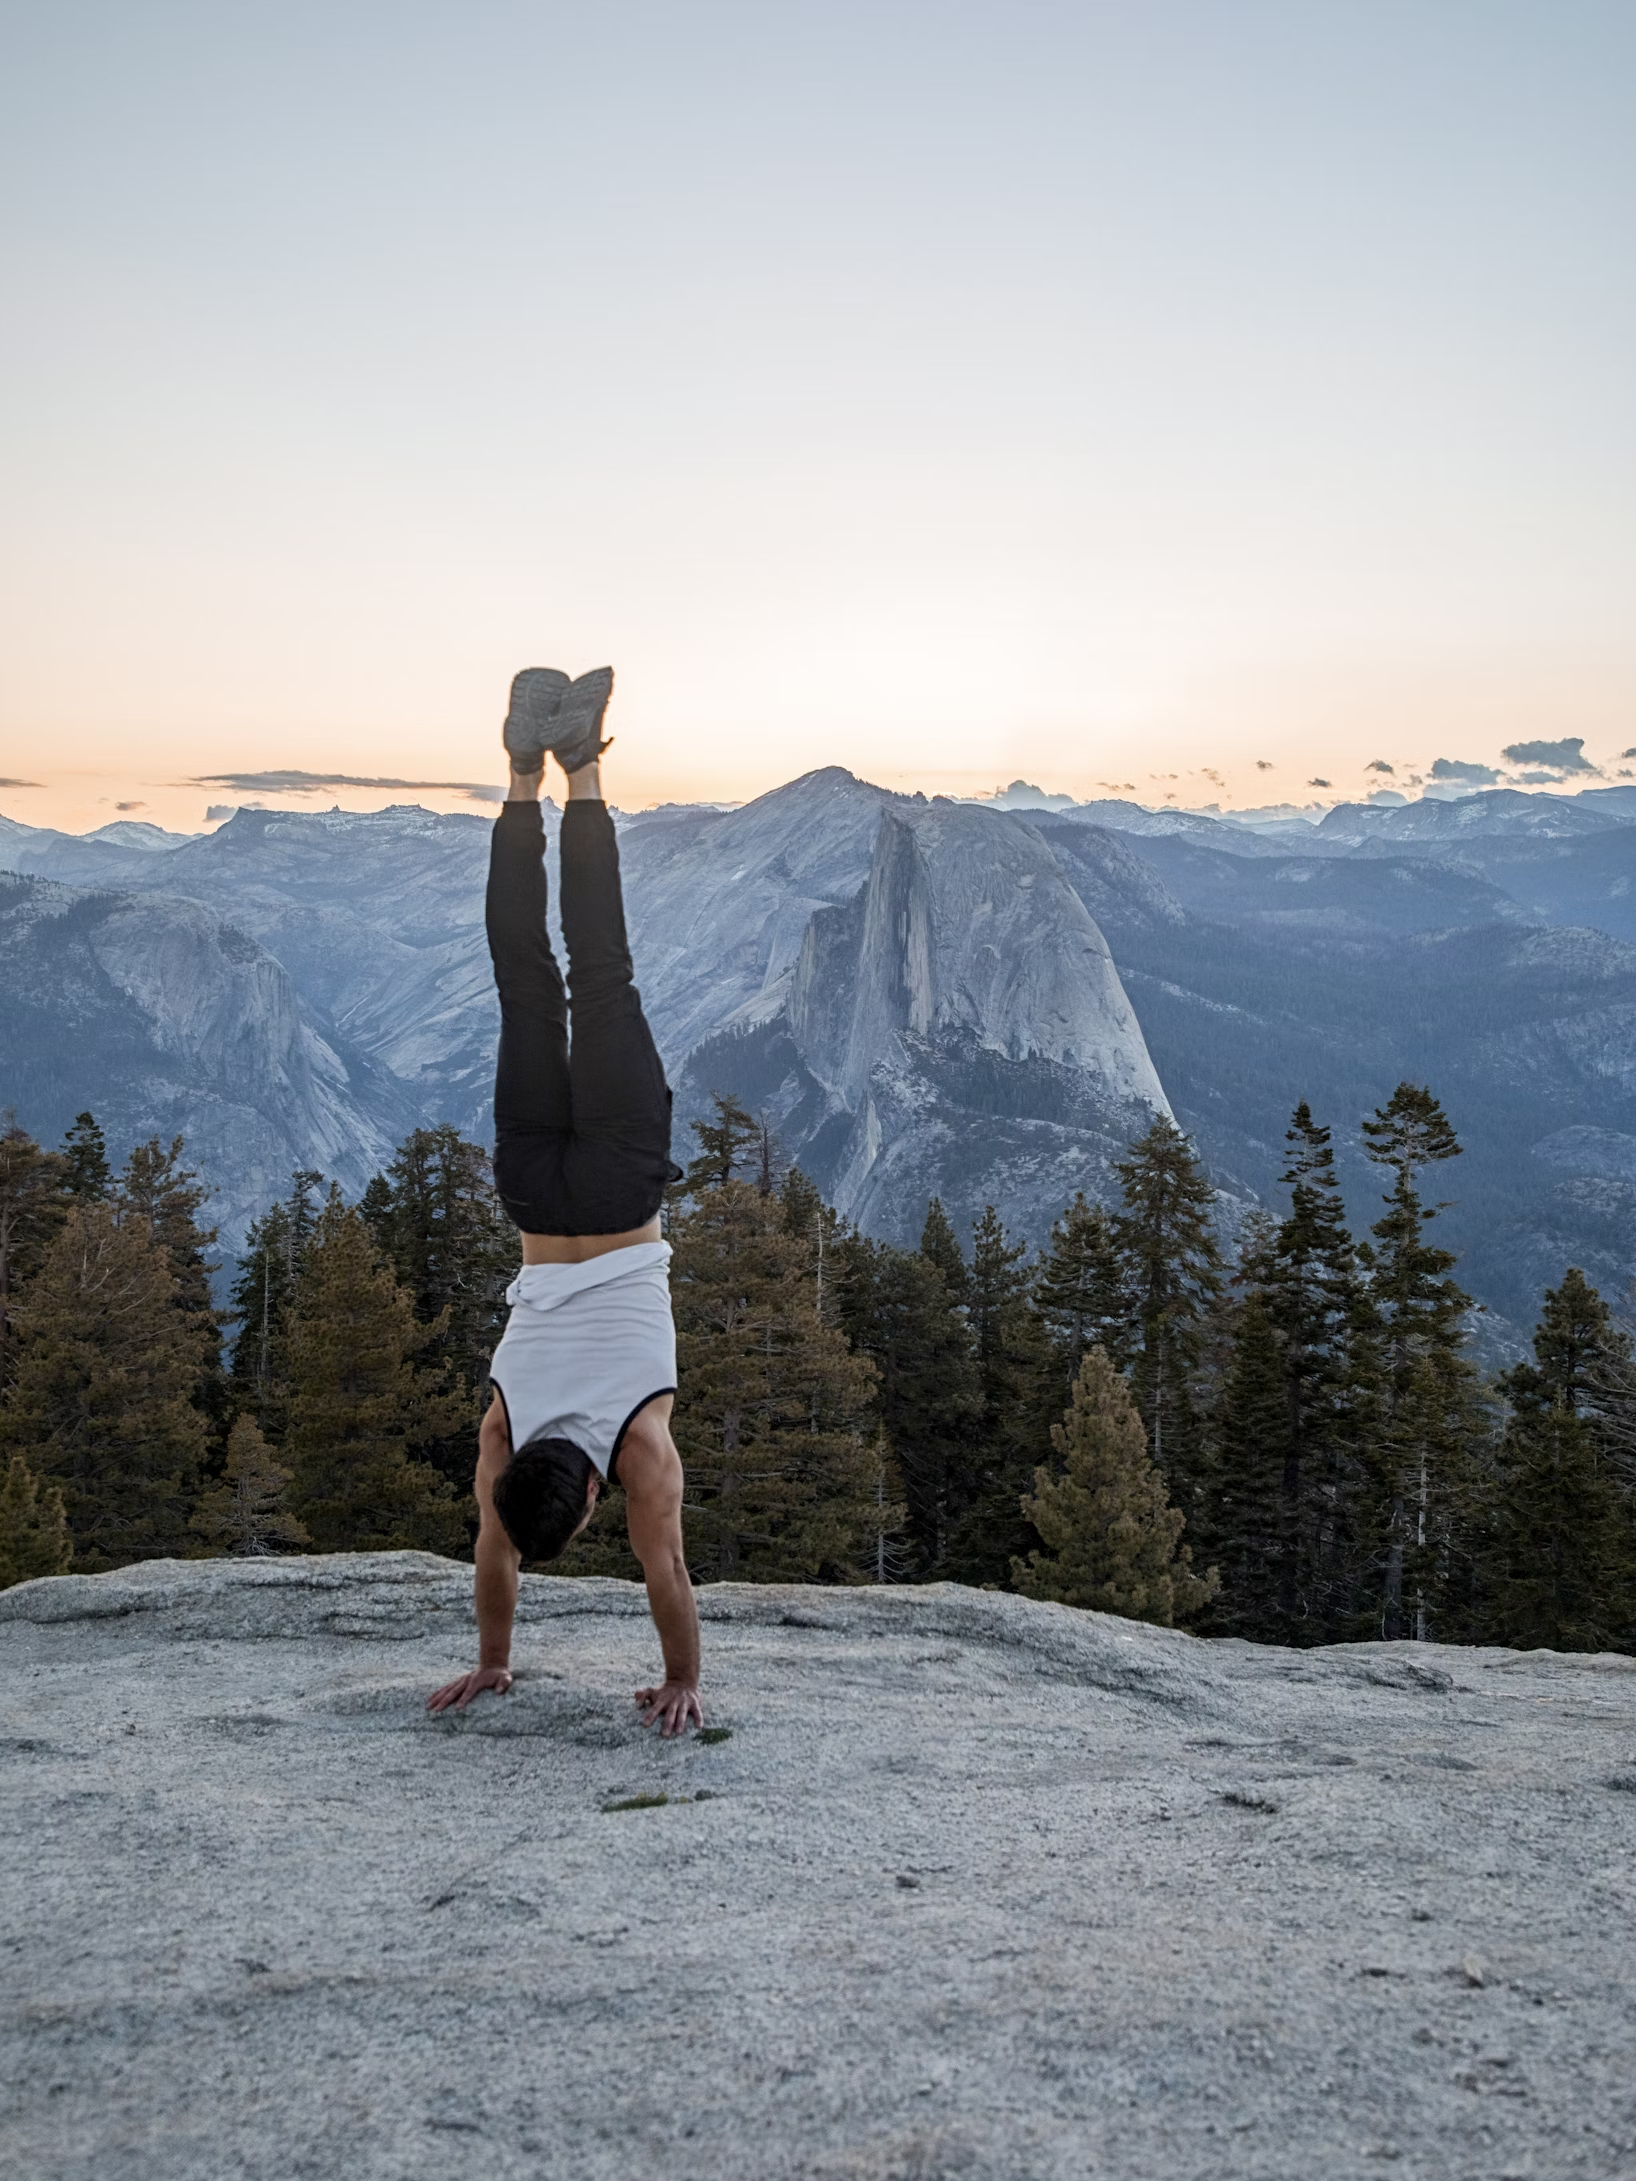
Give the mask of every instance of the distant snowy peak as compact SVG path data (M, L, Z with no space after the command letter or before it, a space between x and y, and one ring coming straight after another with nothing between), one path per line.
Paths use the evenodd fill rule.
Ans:
M180 847L198 835L174 832L147 821L122 819L113 821L95 829L83 837L106 842L113 846L148 852L163 852Z
M1319 843L1367 847L1386 842L1397 848L1422 844L1448 844L1479 837L1527 839L1575 838L1632 823L1636 813L1619 797L1561 797L1498 787L1454 800L1432 799L1392 806L1342 803L1329 812L1317 828Z

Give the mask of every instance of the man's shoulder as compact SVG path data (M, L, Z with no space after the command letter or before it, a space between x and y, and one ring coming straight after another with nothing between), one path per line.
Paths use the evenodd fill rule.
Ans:
M643 1497L676 1489L682 1476L682 1464L668 1425L672 1396L665 1395L644 1406L626 1428L619 1445L616 1463L617 1480L629 1497Z

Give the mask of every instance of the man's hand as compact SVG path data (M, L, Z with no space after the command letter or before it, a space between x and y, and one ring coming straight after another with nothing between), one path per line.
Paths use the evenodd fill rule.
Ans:
M662 1686L635 1691L635 1701L642 1711L641 1722L645 1728L658 1723L664 1739L680 1735L690 1722L697 1727L703 1725L702 1712L696 1685L668 1678Z
M486 1691L502 1694L509 1693L514 1678L507 1668L489 1666L470 1671L439 1689L427 1701L428 1712L439 1713L452 1707L463 1712L477 1695Z

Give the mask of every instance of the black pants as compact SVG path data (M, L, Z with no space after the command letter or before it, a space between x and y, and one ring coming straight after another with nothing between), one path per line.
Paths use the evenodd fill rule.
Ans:
M667 1183L680 1174L670 1161L671 1096L634 981L625 928L615 827L604 803L583 799L568 802L561 827L562 919L569 960L568 993L547 933L543 819L538 803L505 803L492 833L485 922L502 1012L495 1090L495 1177L507 1215L525 1232L570 1236L620 1233L643 1226L657 1213Z

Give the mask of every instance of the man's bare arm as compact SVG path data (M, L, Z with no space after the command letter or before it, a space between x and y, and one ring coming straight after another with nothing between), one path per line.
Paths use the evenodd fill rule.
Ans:
M643 1567L651 1613L660 1639L665 1671L664 1684L636 1691L644 1725L658 1724L666 1739L683 1732L689 1722L703 1724L699 1697L700 1643L696 1606L684 1559L681 1519L683 1476L680 1459L668 1433L668 1401L660 1414L645 1410L628 1435L619 1461L627 1498L627 1529L632 1550Z
M505 1429L503 1408L497 1401L484 1418L474 1489L480 1512L480 1528L475 1550L475 1605L479 1639L479 1666L437 1690L428 1701L428 1711L464 1710L476 1695L487 1690L506 1694L512 1686L509 1659L521 1557L494 1511L491 1485L509 1457L509 1436Z

